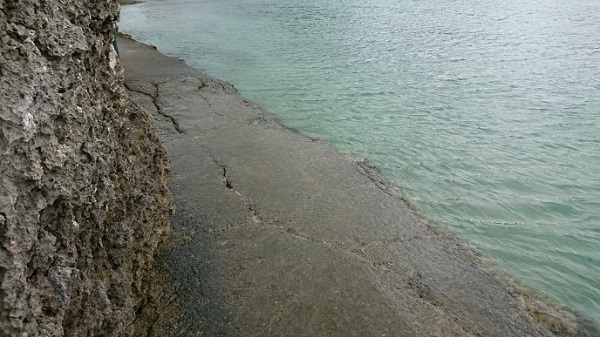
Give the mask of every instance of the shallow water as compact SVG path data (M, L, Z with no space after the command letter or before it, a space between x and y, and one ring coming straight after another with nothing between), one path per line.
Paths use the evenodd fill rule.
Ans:
M600 323L600 2L593 0L572 1L534 0L527 3L507 3L488 0L441 2L435 1L354 0L342 1L328 0L205 0L152 0L123 8L119 30L132 34L134 38L157 46L162 52L184 59L192 66L218 78L233 82L243 95L257 102L288 125L376 163L387 176L406 189L418 202L424 212L474 242L502 268L552 296L580 309Z

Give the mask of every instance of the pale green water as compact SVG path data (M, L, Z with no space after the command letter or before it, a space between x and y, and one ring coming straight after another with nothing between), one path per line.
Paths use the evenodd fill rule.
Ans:
M528 283L581 310L600 322L600 0L537 0L522 2L483 0L464 1L332 0L195 0L151 1L123 8L120 29L166 53L185 59L189 64L209 74L234 83L241 93L280 117L285 124L369 159L418 200L423 211L477 244L503 268Z

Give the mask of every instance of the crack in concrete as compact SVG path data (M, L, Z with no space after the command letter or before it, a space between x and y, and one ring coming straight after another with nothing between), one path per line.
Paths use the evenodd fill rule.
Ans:
M155 93L154 97L150 96L153 98L153 104L156 106L158 113L167 118L171 121L174 127L179 133L184 134L186 133L181 129L181 128L177 120L172 116L164 112L158 103L159 93L159 87L160 83L151 83L154 85L155 89Z
M223 173L222 172L224 183L225 181L225 186L229 189L233 189L231 182L227 176L227 171L226 167L222 167Z
M170 120L175 130L181 134L186 134L181 128L177 120L172 116L164 112L158 102L159 92L159 85L163 83L146 82L153 85L155 90L154 95L148 93L131 87L131 86L125 83L125 87L130 91L136 92L150 97L156 109L158 114Z
M210 111L217 115L221 117L225 117L226 116L220 113L216 110L213 107L208 98L207 98L199 92L207 85L202 85L197 88L198 94L198 96L204 100L208 105L210 109Z
M248 204L248 209L251 214L251 218L255 224L261 224L281 230L282 234L287 234L299 240L307 241L315 244L324 245L332 249L347 253L364 262L372 263L376 268L389 271L389 267L379 265L368 258L363 249L379 244L386 245L394 245L406 243L416 239L419 235L411 236L395 235L377 240L371 240L360 243L347 241L326 241L301 232L295 228L278 225L272 221L266 220L261 217L258 205L245 195L235 189L234 185L229 176L230 170L207 148L202 146L208 154L214 163L221 167L224 186L233 192ZM249 224L248 222L243 224L235 224L224 228L207 230L207 233L221 232L239 229ZM363 173L373 181L376 177L371 178L368 172ZM371 165L363 163L368 169Z
M393 245L402 244L418 238L418 236L411 236L395 235L377 240L371 240L363 242L339 241L328 241L303 233L296 228L283 226L279 225L275 222L263 219L261 216L258 205L247 196L235 189L234 184L230 178L231 169L224 165L208 148L200 145L206 152L215 164L221 168L222 180L226 188L232 191L246 203L250 212L250 221L242 223L231 224L221 228L215 229L205 229L200 231L207 234L227 232L240 229L254 223L280 230L282 234L286 234L297 239L319 245L323 245L335 250L348 254L359 260L372 265L379 270L386 271L394 270L396 269L388 265L376 262L369 258L364 250L379 244L384 245ZM362 168L363 172L358 168L357 169L366 176L375 184L383 190L387 192L383 187L389 187L385 186L385 181L379 181L377 175L372 173L376 168L371 164L364 162L358 162L359 167ZM398 196L398 192L391 190L392 195Z
M403 244L421 238L417 235L413 236L403 236L395 235L387 239L373 240L361 243L348 241L327 241L302 233L295 228L279 226L273 224L275 228L280 229L282 233L287 234L299 240L306 241L316 244L326 246L334 250L349 254L353 256L357 259L366 263L372 264L376 268L384 272L397 271L397 268L390 261L384 262L377 262L369 258L365 250L379 244L386 246L387 245L394 245Z
M374 164L373 164L366 160L355 161L356 170L361 174L365 176L378 188L387 194L400 200L410 209L415 212L418 216L424 218L424 217L419 210L415 202L407 195L395 184L387 179Z
M248 197L234 188L232 183L227 173L227 167L223 165L221 166L222 170L223 181L226 188L233 191L234 193L245 201L251 214L251 218L254 223L259 223L264 222L260 215L257 205ZM209 154L218 165L218 162L213 155L209 153Z
M206 85L203 81L202 84L197 87L196 91L201 92L203 88L207 87L206 86ZM200 94L199 95L212 109L212 105L207 98Z

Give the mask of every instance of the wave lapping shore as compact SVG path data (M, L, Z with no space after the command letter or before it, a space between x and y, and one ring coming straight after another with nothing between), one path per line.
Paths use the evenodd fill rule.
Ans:
M171 187L178 208L172 222L174 235L158 259L157 275L145 305L139 308L135 332L140 336L480 336L597 336L598 332L589 322L569 308L546 299L536 291L523 286L499 272L470 244L443 229L415 209L407 196L370 164L343 154L324 142L304 136L277 123L274 118L238 94L232 85L207 77L180 61L164 56L151 47L121 36L119 42L126 84L133 99L154 117L156 127L173 163L174 180Z

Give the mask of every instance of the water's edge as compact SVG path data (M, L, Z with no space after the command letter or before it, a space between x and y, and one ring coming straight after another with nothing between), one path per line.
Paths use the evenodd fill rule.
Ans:
M579 328L576 335L581 336L594 336L598 333L593 322L579 311L550 299L538 291L515 280L506 273L501 271L487 258L482 255L468 240L461 238L436 224L435 233L452 241L463 242L471 249L486 272L511 291L511 296L522 299L525 310L537 321L550 328L557 324L563 327L569 326L568 320L579 321ZM419 210L417 204L394 182L388 179L372 164L365 160L361 160L344 151L342 155L356 163L357 170L371 180L381 190L402 200L408 207L433 224L434 222ZM292 129L281 125L291 132L302 134L299 130ZM266 112L275 122L282 124L275 116ZM221 83L228 87L233 85L223 81L215 80L216 82ZM153 45L153 49L159 49ZM314 141L314 138L306 137ZM575 312L574 316L571 312Z
M504 270L561 301L580 308L600 322L600 257L596 248L600 239L597 227L599 192L594 163L599 163L596 112L600 106L593 89L598 80L595 26L597 5L588 0L560 5L551 0L538 0L525 4L502 4L489 0L479 0L477 5L462 1L450 4L427 1L415 3L386 0L351 1L344 3L316 0L297 3L292 0L170 1L149 0L124 10L123 27L204 72L236 84L242 94L280 117L283 123L376 163L387 176L413 195L425 213L473 242Z

